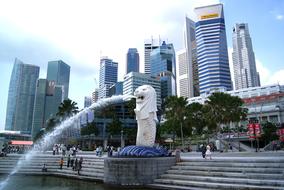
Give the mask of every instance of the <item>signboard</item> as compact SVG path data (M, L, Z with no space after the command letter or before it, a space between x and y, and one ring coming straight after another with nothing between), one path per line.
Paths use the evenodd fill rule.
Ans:
M215 18L219 16L219 14L218 13L214 13L212 14L202 15L201 18L202 20L205 19Z
M279 135L279 140L282 142L284 142L284 128L280 129L278 129L277 132L278 137Z
M249 138L255 138L254 129L254 125L255 124L252 123L248 124L248 132Z
M261 128L259 123L255 123L257 124L254 124L255 132L256 137L260 137L261 135Z

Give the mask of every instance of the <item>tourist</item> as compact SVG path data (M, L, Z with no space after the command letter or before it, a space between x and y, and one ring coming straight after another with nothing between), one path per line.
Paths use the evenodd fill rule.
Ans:
M62 169L64 161L62 156L61 158L60 161L60 169Z
M71 161L71 157L69 153L67 163L67 167L68 169Z
M277 151L277 143L274 141L272 141L272 149L273 151Z
M47 172L46 164L44 163L42 170L42 172Z
M76 157L72 156L70 163L72 169L74 170L74 161L75 159L74 158Z
M205 159L206 148L204 144L202 144L201 149L203 159L204 157Z
M80 170L82 169L83 157L80 157L80 159L78 165L78 175L80 175Z
M56 152L55 144L53 147L53 155L55 155L55 150Z
M229 148L231 152L233 152L233 148L230 142L229 144Z
M209 156L210 160L212 159L211 155L210 146L208 145L207 144L206 149L207 149L205 153L205 158L206 160Z
M78 159L76 157L75 162L73 169L75 171L77 171L78 167Z

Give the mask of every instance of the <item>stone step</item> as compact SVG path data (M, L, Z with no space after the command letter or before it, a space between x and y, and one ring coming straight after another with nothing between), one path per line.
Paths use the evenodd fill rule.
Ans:
M192 181L208 182L221 183L241 184L255 185L274 186L280 186L284 187L284 178L283 180L279 180L255 179L234 178L219 177L203 176L193 176L185 175L169 174L165 174L160 177L163 179L168 179Z
M188 157L180 159L182 160L180 161L184 162L213 162L218 163L216 162L227 163L284 163L284 158L282 157L273 157L273 159L272 159L269 157L260 157L256 158L250 157L238 157L240 158L234 157L230 158L230 157L225 158L219 157L214 158L214 156L212 160L206 160L202 158L192 157Z
M181 162L176 164L179 166L206 166L223 167L246 167L259 168L257 167L266 168L283 168L284 170L284 162L282 163L241 163L223 162L225 163L219 162L212 162L208 161L210 162Z
M232 172L225 172L221 171L217 172L207 171L200 171L182 170L168 170L167 173L169 174L188 175L207 176L226 177L246 178L251 179L284 179L284 175L282 174L278 174L260 173L250 173Z
M156 189L160 189L173 190L171 189L176 190L216 190L218 189L208 188L199 188L195 187L181 186L173 185L165 184L161 184L157 183L155 184L151 184L146 186L148 187Z
M244 167L240 168L234 167L220 167L196 166L185 166L175 165L177 166L172 166L171 169L178 170L183 170L200 171L212 171L229 172L235 172L252 173L254 172L259 173L268 173L277 174L281 174L283 173L283 169L281 168L250 168Z
M191 181L167 179L156 179L155 181L154 179L154 184L161 184L181 186L185 187L189 187L194 188L192 187L215 189L236 189L240 190L244 189L249 190L247 189L256 190L260 190L264 189L271 190L281 190L279 189L283 190L283 187L268 186L258 185L252 185L238 184L222 183L218 183L199 181Z

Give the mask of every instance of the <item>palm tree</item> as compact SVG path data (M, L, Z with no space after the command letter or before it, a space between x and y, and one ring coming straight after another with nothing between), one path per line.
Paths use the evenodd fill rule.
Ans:
M190 104L189 103L187 110L187 117L189 121L189 124L194 131L194 133L199 135L203 133L204 127L206 126L206 122L204 118L204 112L203 105L199 103L195 102Z
M184 133L183 128L185 125L187 117L187 98L183 97L171 96L169 97L167 97L165 101L165 116L166 120L169 120L169 122L173 123L171 124L176 123L176 125L180 126L180 135L182 142L182 147L184 147Z
M230 94L219 92L217 92L208 97L208 99L205 103L205 117L208 122L214 123L216 124L215 133L219 132L221 123L222 124L228 124L232 122L238 122L241 120L245 119L247 114L247 109L243 107L243 103L241 99L239 97L235 96L231 96Z
M56 115L62 118L70 117L71 116L79 112L78 110L77 103L69 99L64 100L60 105L59 105L57 114Z

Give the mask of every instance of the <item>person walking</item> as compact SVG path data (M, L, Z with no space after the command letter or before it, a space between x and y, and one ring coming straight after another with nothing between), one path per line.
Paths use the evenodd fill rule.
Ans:
M67 168L69 168L71 160L70 154L68 155L67 164Z
M80 159L78 163L78 175L80 175L80 170L82 169L83 157L80 157Z
M72 170L77 171L78 167L78 159L76 157L75 162L73 169L74 167L74 169Z
M203 159L204 157L205 159L206 148L204 144L202 144L201 149Z
M62 156L59 163L60 163L60 169L62 169L64 161Z
M70 163L72 169L74 170L74 156L72 156Z
M206 147L205 158L206 160L209 156L210 161L212 159L211 154L210 148L211 149L210 145L207 145Z

